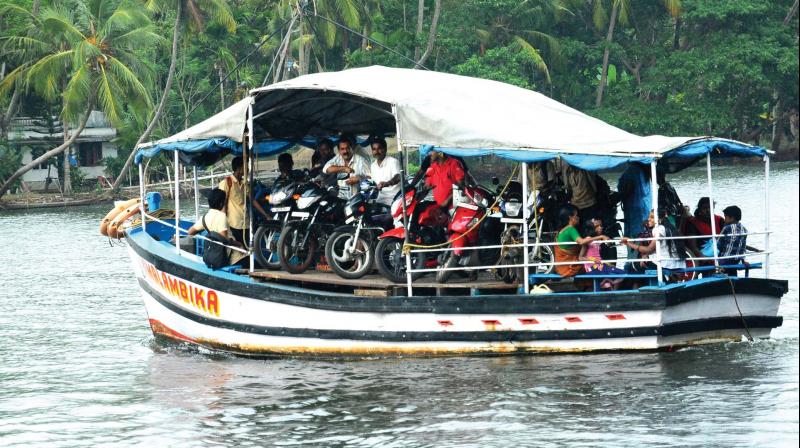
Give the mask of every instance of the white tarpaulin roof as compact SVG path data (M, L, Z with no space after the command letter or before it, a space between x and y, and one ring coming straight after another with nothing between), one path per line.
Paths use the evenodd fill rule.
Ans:
M399 138L404 145L431 145L445 148L518 149L550 150L580 154L607 155L632 155L659 154L682 145L695 138L654 136L642 137L624 131L553 100L537 92L494 81L429 71L373 66L342 71L307 75L251 91L257 97L289 89L307 89L328 92L340 92L381 101L395 106L399 125Z
M624 131L533 91L494 81L428 71L373 66L342 71L307 75L251 91L250 96L202 122L168 138L141 145L137 161L142 157L151 157L163 150L176 150L190 154L240 150L247 122L248 106L253 105L256 154L271 154L286 150L296 142L348 132L359 134L396 135L403 146L435 146L447 151L482 150L519 161L545 160L540 154L562 154L594 159L611 156L616 160L631 158L640 161L680 148L669 155L695 159L712 151L736 155L765 155L767 150L724 139L656 136L641 137ZM621 162L585 167L598 170Z
M219 113L195 125L169 137L156 141L143 144L139 147L149 147L154 145L186 141L192 141L219 138L228 138L237 142L241 142L245 131L247 119L248 106L252 101L251 96L243 99Z

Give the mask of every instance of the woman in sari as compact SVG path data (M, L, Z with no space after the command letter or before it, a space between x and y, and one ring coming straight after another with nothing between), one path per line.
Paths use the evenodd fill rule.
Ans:
M584 272L583 262L580 259L581 247L594 241L608 240L608 236L602 235L587 238L581 237L576 227L580 221L577 208L571 205L567 205L561 209L559 216L561 223L561 229L558 234L556 239L558 244L554 246L555 250L556 272L563 277L572 277ZM558 264L560 263L573 263L571 264Z

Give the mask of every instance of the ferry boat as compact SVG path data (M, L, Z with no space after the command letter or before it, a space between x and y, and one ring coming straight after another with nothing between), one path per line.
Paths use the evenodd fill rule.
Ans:
M195 167L208 165L229 154L244 155L247 178L252 179L255 159L285 151L302 142L340 133L394 136L406 162L409 149L433 149L465 158L492 155L527 165L557 158L581 169L601 171L638 163L655 173L658 162L686 166L705 159L708 177L708 196L713 199L711 158L758 157L764 160L765 223L769 216L769 150L725 139L633 135L532 91L492 81L435 72L374 66L336 72L311 74L250 91L248 96L228 109L169 138L140 146L137 154L142 198L146 197L143 159L170 151L175 161L175 212L160 214L152 200L129 204L129 216L139 215L137 222L121 225L117 236L126 238L133 269L154 335L246 356L438 356L442 355L655 350L751 338L768 338L772 329L780 326L779 305L788 281L769 278L769 228L748 235L762 235L763 250L745 254L749 261L735 278L717 272L726 262L715 253L705 277L665 284L659 255L656 272L647 274L649 285L627 290L605 291L543 291L535 285L554 276L538 273L541 265L528 258L531 248L549 244L523 231L524 257L519 285L490 280L437 284L427 276L415 280L409 261L406 283L394 283L372 274L357 280L340 279L332 273L314 271L297 275L256 269L252 253L247 268L210 270L194 250L175 243L200 216ZM195 215L187 218L180 213L180 166L195 168ZM527 169L521 169L523 197L529 198ZM520 224L530 227L530 207L525 207ZM652 204L658 204L657 189L653 181ZM714 241L721 229L712 229Z

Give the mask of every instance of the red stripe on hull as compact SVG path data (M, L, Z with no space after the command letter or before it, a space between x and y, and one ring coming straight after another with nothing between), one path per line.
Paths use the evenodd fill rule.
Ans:
M188 342L197 343L197 341L189 337L171 329L158 320L150 318L149 321L152 331L156 335L160 335L168 337L174 339L180 340Z

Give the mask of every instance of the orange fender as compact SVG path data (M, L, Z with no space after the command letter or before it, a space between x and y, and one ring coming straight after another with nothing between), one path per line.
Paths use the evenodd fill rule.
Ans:
M106 216L101 220L100 227L100 233L105 236L109 236L108 233L108 228L110 224L116 217L120 213L127 209L133 205L138 205L141 199L139 198L135 198L122 202L118 203L112 210L108 212Z
M107 236L118 239L124 237L124 233L122 226L125 221L140 212L140 204L137 202L117 214L107 227Z

